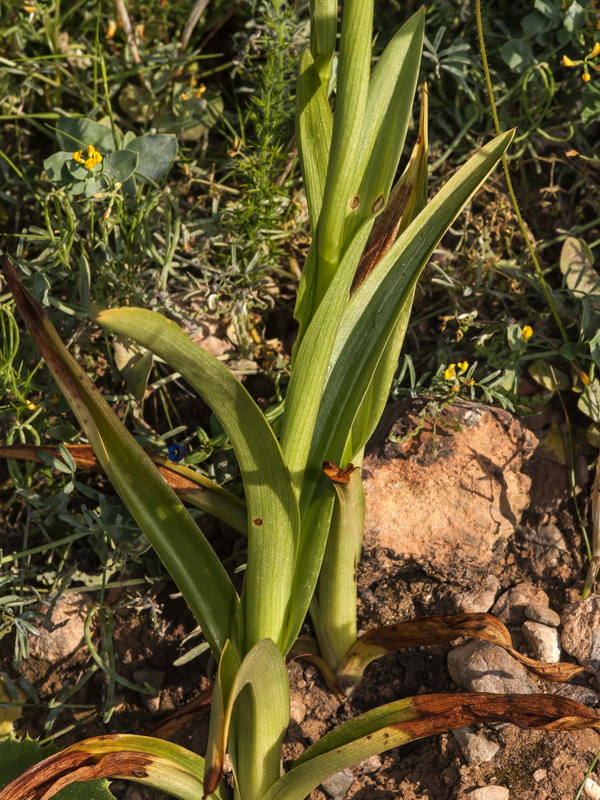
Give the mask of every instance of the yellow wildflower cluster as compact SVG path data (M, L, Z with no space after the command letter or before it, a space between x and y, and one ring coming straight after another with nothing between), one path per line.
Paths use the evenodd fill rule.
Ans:
M444 370L443 375L444 380L451 382L453 382L452 390L457 393L460 387L459 378L468 368L470 364L466 361L462 361L464 362L452 363ZM464 385L469 386L473 385L474 381L471 379L466 380L462 377L460 380Z
M600 42L595 42L595 43L591 51L581 60L574 60L563 54L562 61L563 66L571 68L582 65L583 69L582 76L582 80L587 83L591 78L590 70L589 72L590 67L596 71L600 71L600 66L588 63L590 60L596 58L600 53Z
M86 147L87 159L83 154L84 150L79 150L73 153L73 160L84 165L85 169L91 170L103 160L102 155L97 151L93 145L89 145Z

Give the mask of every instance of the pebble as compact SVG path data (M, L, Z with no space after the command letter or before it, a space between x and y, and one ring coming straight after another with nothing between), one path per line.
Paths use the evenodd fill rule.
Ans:
M454 595L452 599L453 604L457 613L488 612L494 603L498 591L500 587L500 582L496 576L489 575L482 581L482 585L470 590L460 592Z
M548 776L547 770L543 769L544 768L539 768L533 773L532 777L535 782L540 782L547 779L547 774Z
M330 797L334 800L340 800L346 794L353 782L354 778L352 771L348 769L344 769L322 782L322 786Z
M452 733L457 742L466 761L471 766L475 766L492 761L499 749L499 745L489 740L471 726L466 726L452 731Z
M562 614L563 629L561 635L562 646L567 653L577 659L578 663L584 666L590 666L596 673L600 668L600 599L599 595L593 595L584 600L580 600L567 607Z
M514 659L501 647L487 642L472 641L454 648L448 655L448 668L453 681L462 689L479 692L518 694L537 693L537 688L524 667Z
M592 778L588 777L586 780L584 788L585 792L585 795L593 800L600 800L600 786Z
M524 614L526 618L532 621L552 627L558 627L561 622L560 616L554 611L548 607L536 604L525 607Z
M71 655L85 644L84 639L84 625L87 613L92 601L89 595L85 593L74 593L61 596L55 604L48 622L39 621L34 623L39 632L38 636L30 634L28 638L29 646L29 655L49 663L55 666ZM45 604L38 608L43 614L47 614L48 608ZM48 629L42 625L47 625Z
M298 693L292 692L290 698L290 720L300 726L306 715L306 707L301 697Z
M509 800L510 795L509 791L506 787L494 785L488 785L474 790L467 795L468 800Z
M594 707L598 705L599 699L597 693L588 687L574 684L559 684L551 687L550 691L554 694L573 700L589 707Z
M363 773L368 774L376 772L381 769L382 763L380 757L377 755L375 755L359 763L358 766Z
M523 623L525 618L524 611L526 607L533 605L549 606L549 599L547 594L541 589L537 588L532 584L528 582L522 582L502 594L495 603L492 609L492 613L496 616L505 624L511 624L515 625Z
M561 659L561 650L560 637L557 629L537 622L527 621L520 627L524 637L530 646L536 659L542 661L550 663L558 663Z
M564 538L559 528L554 523L538 526L540 527L526 529L525 542L530 563L536 574L541 576L560 564L564 557L568 555L568 549Z

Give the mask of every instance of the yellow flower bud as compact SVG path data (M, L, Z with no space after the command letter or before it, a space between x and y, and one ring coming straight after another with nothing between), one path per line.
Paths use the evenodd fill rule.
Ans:
M181 93L180 98L184 102L188 100L188 94L184 93Z
M201 84L195 93L195 98L201 98L206 91L206 86L203 84Z
M83 163L84 161L83 157L82 156L83 151L81 150L77 150L79 151L74 152L72 157L74 158L72 159L79 163Z
M531 326L528 325L524 325L521 332L522 336L525 341L529 340L532 336L533 334L533 330Z
M572 67L576 66L575 62L572 59L565 55L563 55L562 60L562 64L567 67Z
M589 82L591 78L591 76L589 72L584 72L582 75L582 80L585 82Z
M579 152L574 149L570 149L565 152L566 157L570 157L568 158L579 156Z
M592 50L589 55L589 57L594 58L600 54L600 42L595 42L595 43Z
M116 33L117 27L115 20L109 18L106 36L105 38L108 40L112 39Z
M454 379L456 376L456 364L452 363L446 369L443 374L444 379L449 381Z
M86 149L87 151L88 157L92 157L95 152L95 147L92 145L88 145Z

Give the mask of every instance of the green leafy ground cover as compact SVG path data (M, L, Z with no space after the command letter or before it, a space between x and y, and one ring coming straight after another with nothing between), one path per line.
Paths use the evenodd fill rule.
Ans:
M272 0L234 5L224 0L210 4L194 26L186 3L131 4L120 16L111 3L0 2L2 18L0 225L4 249L16 258L27 284L50 313L64 340L147 449L164 453L173 440L184 444L188 460L210 477L236 488L237 468L222 431L204 409L190 406L186 389L165 367L125 344L114 348L88 320L100 308L126 304L159 309L192 326L210 315L227 330L236 350L226 358L275 417L286 386L286 363L294 327L290 316L299 268L307 249L307 215L294 141L293 108L296 62L308 35L308 8ZM427 395L432 414L459 395L497 403L527 414L532 402L557 402L558 388L569 415L573 436L598 444L600 417L599 285L593 262L600 222L595 144L600 110L600 76L593 44L600 39L594 4L539 2L533 4L500 2L485 23L492 77L503 129L519 126L510 156L513 178L561 323L559 327L531 264L500 176L487 187L444 240L419 288L409 335L411 357L402 359L393 396ZM39 615L32 609L39 596L81 586L95 591L101 604L110 585L128 584L140 590L163 573L129 516L102 480L78 476L66 452L43 467L1 462L5 562L1 574L0 636L8 637L17 670ZM434 0L427 7L427 46L421 75L429 81L431 172L434 189L491 134L491 122L471 5ZM0 288L0 444L78 442L78 428L16 319L5 287ZM382 46L414 9L391 1L376 7L377 44ZM76 687L67 687L46 721L51 729ZM98 621L105 641L110 642L111 621L109 613ZM103 159L86 166L91 144ZM38 702L33 687L23 686L32 703Z

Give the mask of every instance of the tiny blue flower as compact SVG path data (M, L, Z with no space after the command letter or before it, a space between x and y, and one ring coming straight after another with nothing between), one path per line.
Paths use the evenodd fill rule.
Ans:
M183 445L174 443L167 448L168 459L171 461L176 463L182 460L185 454L185 449Z

